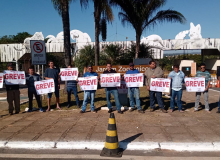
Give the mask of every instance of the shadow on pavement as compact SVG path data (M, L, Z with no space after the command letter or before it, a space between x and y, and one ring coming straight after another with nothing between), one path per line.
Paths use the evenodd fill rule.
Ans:
M126 150L129 143L130 143L143 134L144 133L139 133L135 135L125 139L119 142L119 146L124 152Z

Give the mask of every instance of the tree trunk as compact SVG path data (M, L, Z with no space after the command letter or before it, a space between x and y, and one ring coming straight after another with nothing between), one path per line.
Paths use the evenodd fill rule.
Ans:
M99 25L100 20L99 9L98 4L94 3L94 10L95 26L95 66L98 66L99 64L99 50L100 52L99 43L99 35L100 23Z
M136 50L135 59L139 58L138 57L140 46L140 38L141 34L138 34L136 31Z
M63 25L64 41L64 54L65 64L67 68L71 63L71 55L70 44L71 46L70 41L70 30L69 15L69 5L68 1L64 1L64 5L62 7L62 19Z

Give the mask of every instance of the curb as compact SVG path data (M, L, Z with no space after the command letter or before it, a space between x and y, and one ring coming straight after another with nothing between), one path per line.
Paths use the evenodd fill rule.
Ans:
M156 142L119 142L119 147L124 149L125 150L153 150L155 149L180 151L185 151L194 152L192 151L199 152L203 151L207 152L211 152L220 151L220 142L191 142L187 143L175 142L160 142L162 143ZM104 146L105 142L91 141L92 142L79 141L61 142L41 141L34 141L30 142L20 141L0 141L0 148L4 148L23 149L68 149L66 150L72 149L81 150L85 149L96 150L102 150Z

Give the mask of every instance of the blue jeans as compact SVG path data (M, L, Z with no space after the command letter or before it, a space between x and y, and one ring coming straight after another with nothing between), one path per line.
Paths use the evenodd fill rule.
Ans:
M156 93L156 97L160 108L163 109L164 109L164 105L162 97L162 92L149 91L150 97L150 106L153 110L155 107L155 95Z
M178 91L176 91L172 89L171 91L171 95L170 106L173 111L175 108L175 98L177 95L177 104L179 112L181 109L182 111L182 100L181 102L182 94L182 89Z
M67 87L67 93L68 93L68 104L70 104L71 103L71 93L73 92L73 94L75 95L76 104L79 105L79 98L78 98L78 94L77 94L77 86L74 87ZM73 91L71 92L71 91Z
M40 95L37 95L36 90L34 90L28 89L29 104L29 109L32 110L33 106L33 102L32 104L33 99L33 95L35 95L35 99L36 99L38 106L39 110L40 109L42 108L42 104L40 99Z
M92 91L84 91L84 99L82 107L82 111L85 112L89 98L90 96L91 102L91 111L94 111L95 109L94 102L95 96L95 92L97 91L93 90L90 90Z
M135 97L135 99L137 107L138 110L142 109L140 103L140 92L138 87L128 87L128 92L130 103L131 108L135 108L134 95Z
M112 105L110 101L111 97L111 94L113 94L115 101L116 106L118 111L122 110L121 109L121 105L119 101L119 97L117 88L113 87L108 87L110 88L105 88L106 95L107 103L108 108L111 109L112 107Z
M56 98L59 98L59 91L58 87L55 87L55 94ZM51 99L49 98L51 98L53 93L48 93L47 98Z
M220 111L220 99L219 97L218 108L219 106L218 111Z

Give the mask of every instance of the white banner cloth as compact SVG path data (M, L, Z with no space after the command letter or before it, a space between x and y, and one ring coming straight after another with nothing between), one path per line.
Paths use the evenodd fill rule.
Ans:
M35 81L34 83L36 91L38 95L50 93L55 92L55 87L54 80L52 79L48 79L50 80Z
M78 76L78 68L61 68L60 70L61 72L60 73L61 81L76 80L77 80Z
M144 77L142 73L137 73L139 74L126 74L124 75L124 79L126 83L126 86L129 87L143 87L143 83Z
M201 77L198 77L194 78L185 78L185 84L187 92L204 92L205 88L205 78Z
M111 73L107 74L101 74L101 79L100 77L101 81L101 87L120 87L120 73Z
M151 78L150 90L152 91L163 92L170 92L170 84L171 80L170 79L162 78Z
M82 77L78 78L78 83L80 87L80 88L82 91L89 90L97 90L97 76L92 76L88 77Z
M11 85L24 84L25 86L26 82L25 73L24 71L16 71L8 70L4 70L4 72L3 72L5 76L5 82L7 85Z

